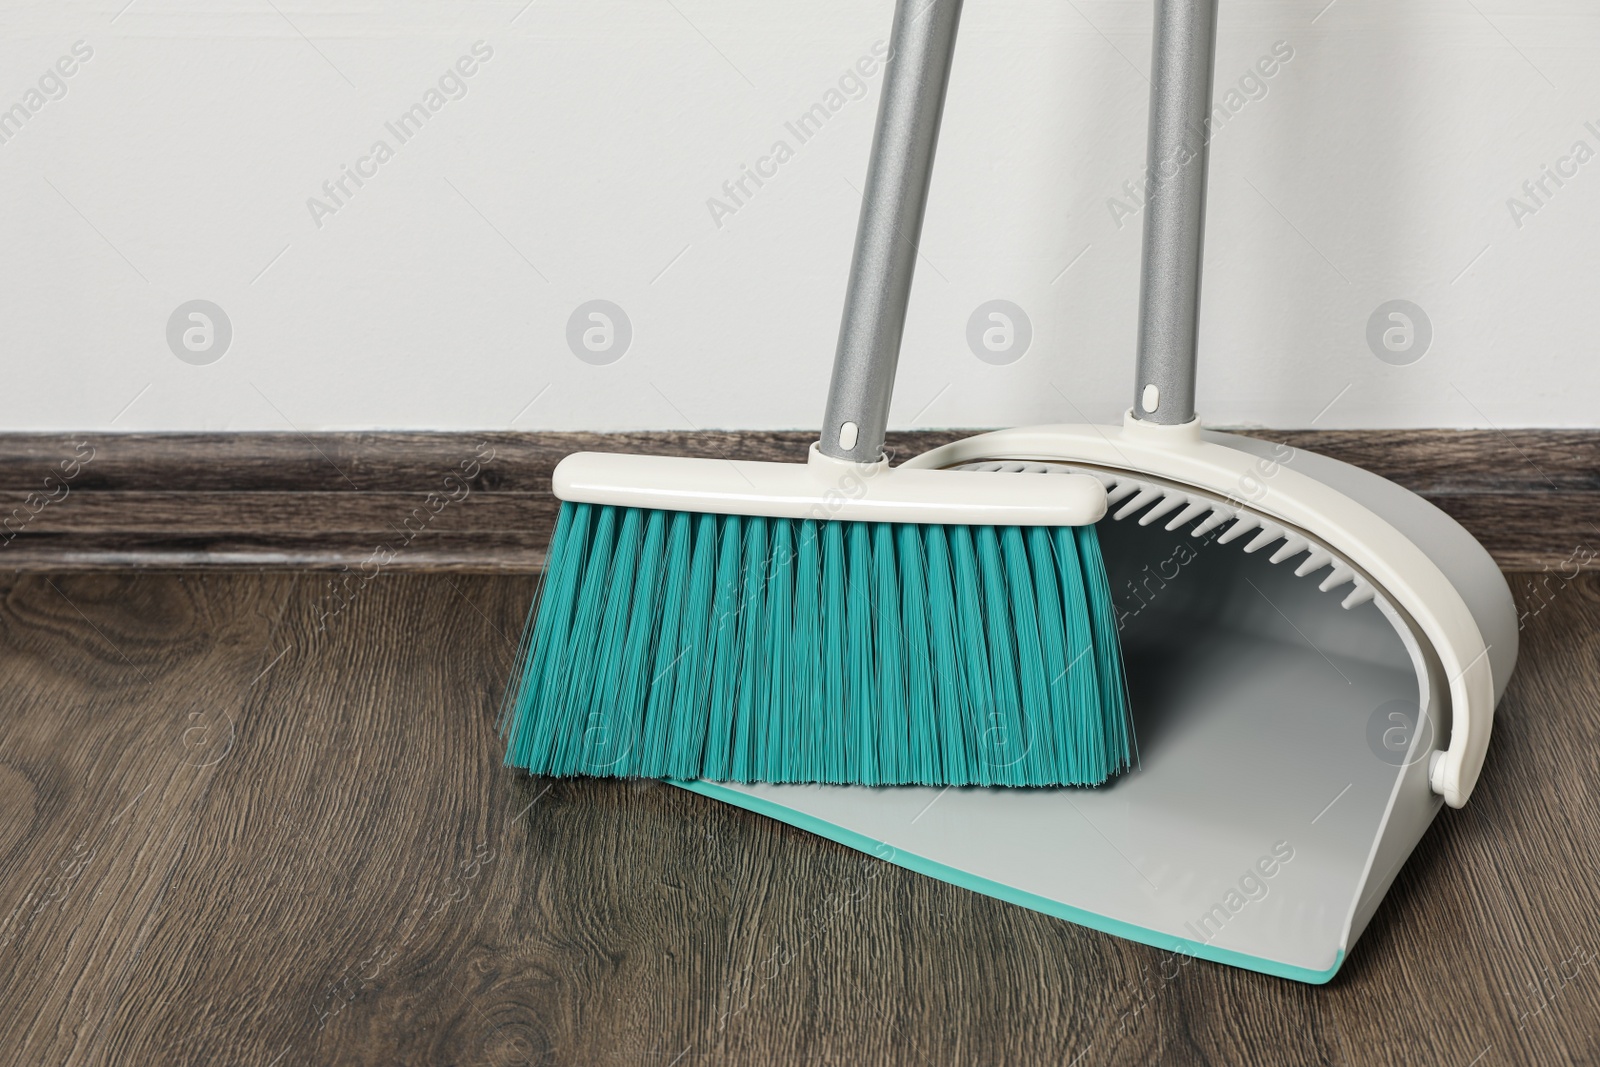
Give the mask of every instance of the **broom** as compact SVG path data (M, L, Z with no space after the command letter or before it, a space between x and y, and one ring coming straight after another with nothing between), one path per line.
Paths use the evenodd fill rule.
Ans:
M511 764L537 775L707 779L738 782L1045 786L1099 784L1129 765L1129 728L1114 610L1093 524L1106 513L1105 489L1091 476L891 469L882 448L961 0L899 0L822 437L803 464L579 453L557 465L552 488L562 502L543 584L523 640L501 718Z

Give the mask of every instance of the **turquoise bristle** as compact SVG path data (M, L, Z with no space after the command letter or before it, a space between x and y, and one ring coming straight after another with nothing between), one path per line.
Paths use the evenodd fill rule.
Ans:
M1114 609L1094 528L922 526L704 515L563 503L548 559L547 575L524 639L504 711L509 763L541 775L706 779L745 782L1042 786L1099 784L1128 767L1129 727Z

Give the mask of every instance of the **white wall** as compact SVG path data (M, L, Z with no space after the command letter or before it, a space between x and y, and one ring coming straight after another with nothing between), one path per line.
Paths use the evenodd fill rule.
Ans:
M482 0L447 4L422 0L5 0L0 15L0 107L40 105L0 147L0 430L809 427L819 421L880 79L802 145L786 128L888 34L890 0ZM1595 295L1600 276L1600 161L1590 162L1519 219L1507 203L1580 140L1600 151L1600 8L1582 0L1223 0L1218 97L1282 41L1294 54L1214 140L1199 406L1212 422L1290 427L1600 425ZM1149 0L987 0L967 5L894 410L896 426L993 425L1115 417L1131 402L1140 219L1115 220L1110 200L1144 169ZM999 297L1026 310L1034 340L1019 362L990 366L968 350L967 322L979 304ZM620 361L592 366L568 351L567 322L579 304L600 297L625 308L634 336ZM1409 366L1380 362L1366 341L1368 318L1389 299L1414 301L1432 322L1431 348ZM233 336L221 359L194 366L168 348L168 318L193 298L224 308ZM493 53L407 144L385 129L479 41ZM383 138L395 152L336 212L315 220L307 202ZM795 154L733 213L715 220L707 202L784 139ZM51 98L27 95L76 44L93 53Z

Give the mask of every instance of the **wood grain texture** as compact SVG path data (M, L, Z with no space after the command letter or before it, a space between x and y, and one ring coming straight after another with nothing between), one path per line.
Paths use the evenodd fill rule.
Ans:
M1318 989L1196 961L1163 978L1162 954L934 881L766 819L657 783L535 781L502 767L494 725L498 695L536 578L385 573L334 615L320 609L327 574L24 574L0 580L0 1063L34 1064L927 1064L1571 1064L1600 1062L1600 804L1600 578L1512 577L1527 619L1522 663L1502 706L1483 779L1468 808L1440 815L1338 978Z
M555 515L548 479L561 456L583 449L785 460L801 459L814 435L803 432L699 432L622 434L410 433L113 435L0 435L0 569L46 570L275 567L294 569L358 568L382 544L397 552L392 570L534 573L542 566ZM1503 566L1533 570L1574 560L1600 567L1600 431L1273 431L1243 431L1355 463L1419 492L1452 514L1479 538ZM891 452L905 458L973 431L891 434Z

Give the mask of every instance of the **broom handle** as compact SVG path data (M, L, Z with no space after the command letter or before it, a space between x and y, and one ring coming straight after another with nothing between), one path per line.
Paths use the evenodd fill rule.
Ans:
M1193 421L1209 141L1207 122L1211 113L1217 0L1155 0L1147 175L1149 186L1144 218L1135 417L1162 425L1179 425Z
M819 450L830 458L872 464L881 458L891 396L912 282L962 0L897 0L891 41L830 388Z

